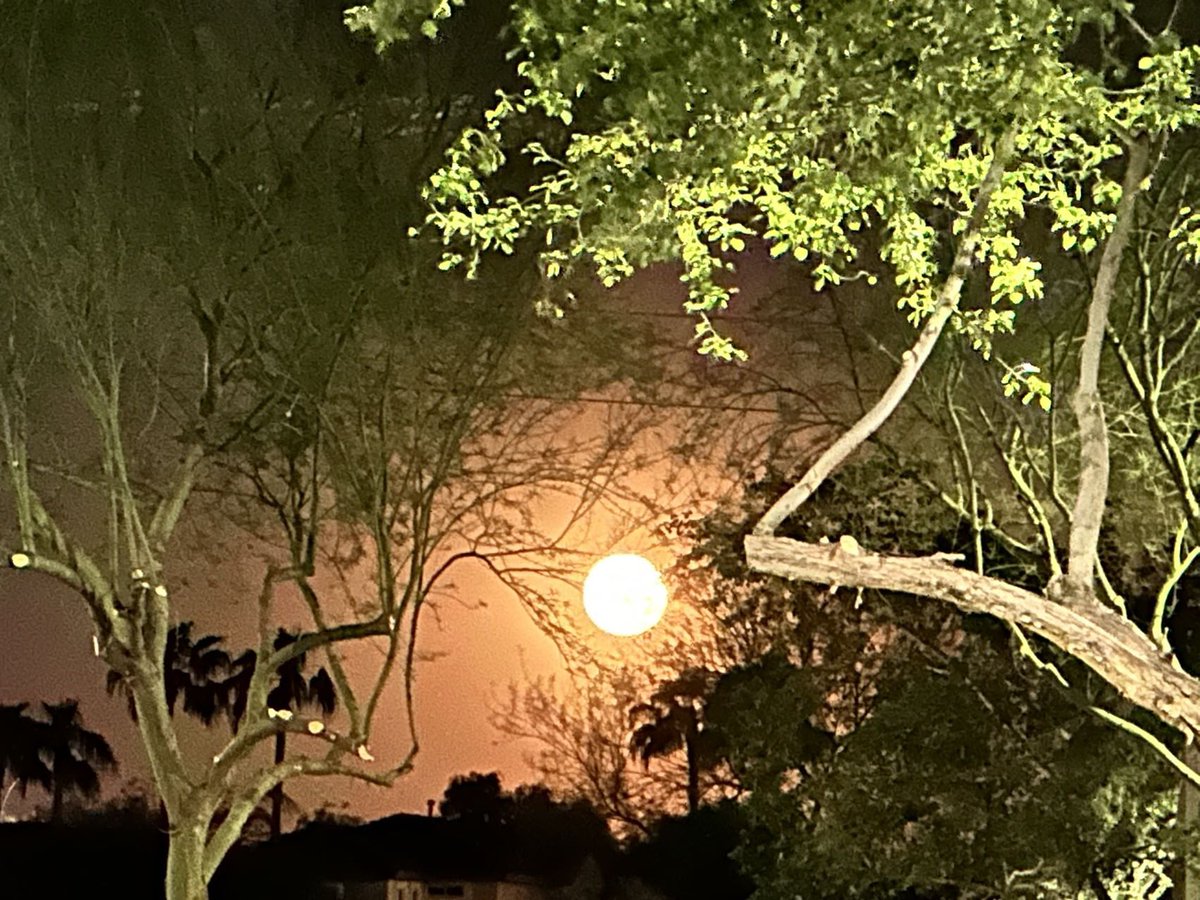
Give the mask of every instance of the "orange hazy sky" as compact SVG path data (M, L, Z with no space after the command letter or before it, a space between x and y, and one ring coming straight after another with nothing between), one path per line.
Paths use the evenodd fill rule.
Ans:
M287 789L308 812L325 803L368 818L395 812L424 812L427 799L437 799L453 774L498 770L509 788L535 778L523 759L534 748L501 735L489 724L489 700L506 693L508 684L562 671L564 664L553 642L537 627L515 597L480 566L466 565L455 575L455 593L423 615L419 651L437 658L419 664L416 673L416 719L421 748L414 771L388 790L341 778L292 782ZM106 668L92 655L92 632L80 601L45 578L0 570L0 702L79 699L86 724L111 739L122 769L105 783L110 796L132 779L148 783L148 770L138 734L127 716L124 700L107 696L103 687ZM232 649L239 650L249 643L258 568L233 562L216 570L207 567L180 590L173 589L179 620L194 620L199 633L227 634ZM603 298L615 316L628 309L679 312L682 290L670 273L662 270L639 277ZM394 760L407 750L407 729L399 679L395 679L382 708L391 712L380 720L371 749L379 760ZM782 272L758 265L742 267L740 311L781 286ZM184 744L191 752L212 754L226 735L221 723L210 732L183 716L176 718ZM586 639L597 641L612 664L621 665L622 642L599 634L583 615L578 596L565 598L579 606L572 618ZM690 354L691 321L669 318L654 324L676 341L680 354ZM26 803L11 797L7 813L22 813L46 800L33 788ZM306 621L298 612L288 622L286 609L278 624L297 628ZM659 564L669 563L669 547L649 554ZM653 548L635 542L619 549L640 553ZM636 642L644 653L653 644L653 636ZM369 660L361 651L350 662L356 666Z

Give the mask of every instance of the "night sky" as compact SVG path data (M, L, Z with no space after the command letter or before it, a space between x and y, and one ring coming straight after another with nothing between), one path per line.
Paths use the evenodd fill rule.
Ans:
M387 790L345 780L293 782L288 789L308 811L324 803L348 803L351 811L366 818L399 811L424 812L427 798L438 798L450 777L458 772L499 770L510 787L531 778L522 760L525 749L495 733L489 725L487 704L492 692L528 674L548 674L562 667L556 650L515 601L477 571L459 580L464 603L448 602L426 620L422 651L439 657L419 667L417 695L418 726L422 749L414 772ZM105 666L92 655L91 627L79 601L44 578L22 576L0 571L0 702L78 698L87 725L110 738L121 766L119 775L106 779L106 793L112 793L131 778L146 782L149 774L140 742L122 699L109 697L104 690ZM229 619L247 611L199 596L192 602L183 601L181 615L194 617L202 633L228 631ZM374 744L381 759L391 746L394 753L408 746L400 696L389 698L397 716L382 716ZM189 748L216 747L216 736L228 734L220 722L209 733L183 715L175 720ZM38 790L30 789L26 807L46 802ZM14 794L6 811L19 814L23 806ZM486 607L468 607L475 597L487 601Z
M324 805L367 818L398 812L425 812L427 799L438 799L452 775L499 770L507 788L537 779L524 760L535 746L509 738L492 727L488 710L506 695L509 685L552 674L563 684L569 677L561 653L516 599L480 565L467 564L453 578L453 591L423 613L419 652L428 659L418 664L415 691L420 752L414 771L386 790L344 778L291 780L286 788L304 813ZM133 781L143 793L149 785L149 771L137 731L128 718L124 700L104 693L105 666L93 656L91 627L79 600L47 578L0 571L0 703L79 698L86 725L104 734L115 747L120 773L105 778L105 796L111 796ZM226 634L229 646L239 650L251 640L254 602L261 570L256 560L240 561L232 555L214 567L212 549L195 543L237 548L238 537L183 533L195 548L174 592L177 620L194 620L197 633ZM592 299L613 315L643 315L674 349L670 354L680 366L695 370L697 360L688 344L692 322L679 312L682 293L673 271L664 268L641 274L612 292L597 291ZM646 667L660 641L686 635L685 611L674 597L662 625L633 640L605 636L586 619L577 595L570 597L573 624L601 660L612 666ZM407 750L408 737L398 676L383 703L394 714L379 716L371 749L383 761ZM751 309L756 301L788 288L788 272L745 259L738 277L743 292L738 309ZM187 716L176 715L176 725L188 754L212 754L229 735L222 720L208 731ZM646 553L661 569L670 566L675 550L644 531L622 545L622 550ZM6 812L20 815L47 801L33 788L24 804L13 794ZM308 615L283 603L276 619L283 625L302 626ZM350 656L351 667L370 666L372 652L359 650ZM730 434L746 427L745 416L731 411ZM716 482L716 471L691 473L693 480ZM663 410L663 417L692 414L687 407ZM582 416L593 411L583 403Z
M437 660L419 665L417 699L419 732L423 747L415 773L387 791L344 780L288 786L307 811L326 801L366 816L396 811L424 811L426 798L438 798L449 777L458 772L499 769L511 787L528 777L518 746L499 745L486 720L489 693L524 675L552 672L562 665L554 647L511 596L480 571L465 565L457 575L456 599L444 599L423 618L420 652ZM124 699L108 697L104 690L105 667L92 654L92 630L80 601L47 579L0 570L0 702L80 700L85 723L112 741L121 771L105 780L106 795L130 781L147 782L148 772L139 736L127 716ZM227 550L241 545L240 536L233 534L190 535L195 552L183 572L172 573L176 621L194 620L197 632L226 635L231 650L240 650L252 641L252 607L261 570L258 560L239 560ZM153 29L121 31L124 12L83 4L69 34L55 32L67 20L50 9L31 31L30 48L43 38L52 61L61 44L86 54L96 41L121 70L123 55L131 79L152 78L166 48ZM366 43L351 37L341 23L340 3L296 3L280 14L294 17L290 34L299 43L291 50L335 91L364 72L381 71ZM495 66L503 64L496 36L500 5L459 18L466 30L449 53L429 64L460 91L495 78ZM381 717L375 748L379 758L399 757L407 747L402 698L395 689L385 701L396 713ZM175 719L187 749L197 758L212 751L228 733L221 722L210 733L181 714ZM95 84L76 82L69 73L56 87L69 102L105 95L104 70L98 67ZM249 5L200 4L196 8L236 30L250 23ZM0 536L9 537L13 521L8 493L0 488ZM13 795L5 812L21 813L46 800L35 788L24 805ZM49 386L50 405L39 410L60 419L72 414L55 409L61 385ZM279 625L301 626L308 618L285 608L278 618ZM91 442L89 422L80 422L81 447ZM210 560L214 547L227 558L215 568ZM351 658L352 665L368 664L370 651ZM321 70L333 60L343 60L344 69ZM146 101L142 94L121 96ZM75 422L62 430L72 435Z
M534 748L509 741L489 726L489 698L504 694L511 683L563 671L564 663L555 645L537 626L518 601L480 566L465 565L456 573L453 592L423 614L419 651L432 659L418 663L416 686L417 726L422 747L414 772L387 791L345 779L290 782L287 789L307 812L325 803L368 817L399 811L422 812L456 773L499 770L508 788L533 778L522 758ZM0 570L0 702L79 700L85 723L112 741L121 771L104 782L107 796L131 782L148 783L148 772L138 734L127 716L124 699L108 697L104 690L105 667L92 653L92 631L80 601L47 579ZM183 536L185 563L170 573L176 621L195 621L196 632L226 635L230 650L239 651L250 643L261 560L238 558L238 547L245 546L238 535L193 529ZM668 349L668 367L703 374L712 364L698 360L689 344L693 322L681 313L683 290L670 269L647 272L598 300L607 316L642 316ZM601 635L576 607L569 615L580 633L610 665L641 667L654 653L656 633L626 642ZM742 289L735 316L790 284L786 270L748 258L740 261L739 283ZM378 760L395 760L408 746L398 677L383 704L395 714L380 716L371 748ZM222 722L209 731L181 714L175 719L186 749L198 759L215 751L228 734ZM620 550L648 553L659 566L670 565L674 548L659 546L648 532L629 537ZM466 44L463 66L480 61L480 46L495 51L485 27L480 42ZM282 604L277 624L296 628L308 621L299 609ZM0 536L9 537L13 521L7 493L0 490ZM6 812L20 815L46 799L34 788L25 804L13 797ZM59 384L46 387L50 402L39 411L61 419L68 414L56 406ZM702 488L727 461L715 460L712 470L690 472L691 481ZM333 4L321 7L322 28L340 29ZM373 651L359 650L349 657L350 667L368 669ZM746 430L745 417L733 410L726 425L729 435ZM662 418L690 415L685 406L662 408ZM677 603L662 630L679 623ZM581 422L603 405L580 407ZM68 422L66 430L91 428L86 422ZM76 509L80 523L86 526L89 511ZM597 539L595 553L611 549ZM688 512L703 513L705 506L692 505ZM351 39L338 31L334 41Z

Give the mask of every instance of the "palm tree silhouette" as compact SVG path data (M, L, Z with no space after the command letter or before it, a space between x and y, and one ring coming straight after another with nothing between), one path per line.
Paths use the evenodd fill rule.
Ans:
M249 685L257 663L257 653L249 649L233 659L222 647L225 638L217 635L193 636L193 622L186 621L170 628L164 653L164 677L168 709L172 716L181 697L183 710L209 726L221 715L226 716L232 730L236 733L245 714ZM274 684L266 699L271 709L295 711L305 707L315 707L327 715L336 710L337 698L331 678L322 666L309 678L305 678L306 654L300 654L279 668ZM121 673L110 671L106 677L109 695L122 694L127 698L131 719L138 720L131 691ZM270 832L273 839L281 833L282 810L286 799L281 784L271 791ZM286 731L280 730L275 736L275 762L282 762L286 754ZM274 649L278 650L294 642L295 635L281 628L274 639Z
M60 821L62 817L64 795L69 792L92 797L99 793L99 771L116 769L116 761L110 746L103 736L84 727L77 700L66 700L56 704L41 703L46 720L41 723L42 742L38 753L50 769L52 788L52 821Z
M681 749L685 751L687 771L686 795L689 813L696 812L700 803L699 777L701 769L710 766L714 761L703 726L703 707L715 684L716 676L706 669L693 668L660 685L651 696L649 702L634 706L630 712L631 721L637 724L630 737L630 751L648 767L651 759L668 755Z
M26 796L27 786L32 782L49 791L52 783L51 772L39 755L45 735L45 724L25 713L29 703L0 704L0 822L5 802L12 790L19 788L22 797ZM14 779L11 785L6 786L9 775Z
M246 650L230 662L228 671L230 673L223 683L227 693L225 710L232 732L237 733L246 710L250 683L257 665L257 653L253 650Z
M275 685L267 696L268 708L278 710L297 710L307 707L314 707L327 716L337 708L337 695L331 678L322 666L309 678L305 679L306 655L302 652L278 668ZM272 789L270 831L273 840L281 835L282 808L284 801L283 786L281 782ZM275 764L283 762L286 754L286 731L281 728L275 734ZM281 628L274 639L274 649L279 650L295 642L297 636Z
M171 627L168 633L163 659L164 681L168 710L172 716L181 696L184 712L197 718L207 727L221 714L228 711L232 686L228 676L234 665L228 653L220 647L225 639L217 634L193 638L193 622L185 621ZM131 718L137 722L137 713L132 693L122 674L109 670L106 680L106 689L110 695L120 694L125 696Z

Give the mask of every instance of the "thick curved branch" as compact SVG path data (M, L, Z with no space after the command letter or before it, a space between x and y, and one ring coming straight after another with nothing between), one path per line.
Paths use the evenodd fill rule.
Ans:
M1037 634L1092 668L1131 702L1149 710L1190 736L1200 731L1200 682L1180 670L1172 657L1164 654L1125 618L1097 604L1073 609L1002 581L955 567L945 556L911 557L880 555L864 552L851 541L828 544L811 544L783 538L752 534L745 539L748 563L756 571L807 582L892 591L949 602L965 612L988 614Z
M194 486L201 462L206 454L203 445L196 443L189 447L170 480L170 486L154 510L147 532L147 538L151 551L160 558L165 552L165 545L174 531Z

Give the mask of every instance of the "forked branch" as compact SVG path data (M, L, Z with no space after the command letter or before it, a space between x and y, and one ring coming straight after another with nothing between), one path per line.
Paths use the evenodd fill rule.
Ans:
M878 401L828 448L821 455L804 476L767 510L754 528L755 535L770 535L853 453L867 441L893 414L912 386L946 326L957 309L966 277L975 261L975 253L993 194L999 186L1013 151L1015 136L1010 130L999 141L989 168L980 186L949 274L938 293L937 301L914 344L902 356L899 370Z

